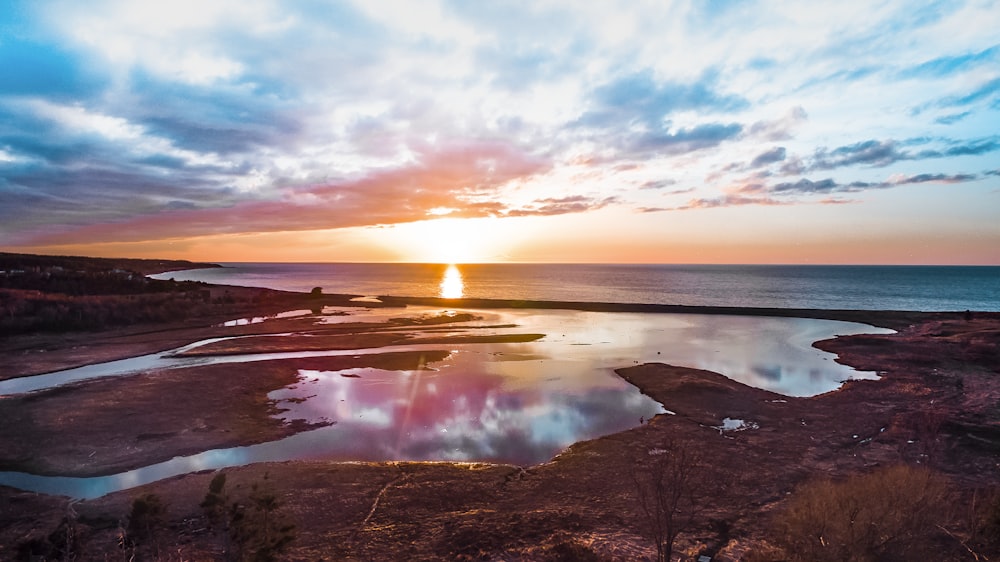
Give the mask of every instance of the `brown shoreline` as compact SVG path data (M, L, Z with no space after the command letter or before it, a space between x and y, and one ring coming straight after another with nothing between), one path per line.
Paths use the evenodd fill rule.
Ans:
M853 321L899 330L899 334L840 337L815 344L855 368L881 372L881 381L849 381L839 390L811 398L790 398L747 387L716 373L650 363L619 370L621 376L677 414L659 416L638 428L574 445L551 462L528 468L440 463L267 463L226 470L232 481L246 486L268 472L278 495L300 528L289 559L370 559L388 556L439 559L509 556L527 559L550 559L563 544L580 544L605 559L627 560L650 556L652 544L637 533L639 522L630 476L636 462L670 435L697 440L713 458L735 463L736 491L710 508L695 527L683 535L684 546L716 556L716 560L735 560L768 537L761 525L799 483L818 475L841 476L901 462L922 462L949 476L962 502L975 486L1000 486L996 460L1000 453L1000 313L929 313L897 311L815 311L516 301L455 300L382 297L384 306L425 305L458 308L570 308L578 310L788 316ZM115 551L113 531L98 522L123 517L133 496L155 492L168 500L173 540L193 559L211 559L219 554L210 537L182 523L197 517L210 474L190 474L77 504L74 509L89 521L91 560ZM11 558L18 544L49 534L64 512L65 500L5 488L0 494L0 558ZM100 335L86 345L87 360L133 356L136 349L170 349L219 331L209 327L175 327L154 332L138 329ZM42 366L78 364L77 342L60 343L55 335L34 340L49 351L37 359L13 345L0 347L0 360L29 374ZM185 414L164 412L160 431L147 431L150 443L195 435L198 431L177 432L170 420ZM198 404L198 408L219 408L220 418L195 427L225 428L236 416L221 392L216 405ZM724 433L715 428L724 416L754 421L758 429ZM69 449L35 468L51 473L85 452ZM282 322L238 327L236 333L254 334L277 330ZM180 381L167 381L148 396L177 396ZM272 438L253 423L238 439ZM316 304L308 295L293 295L280 306ZM110 392L128 380L84 384ZM941 546L948 559L962 559L958 544ZM323 295L321 303L349 301L345 296ZM923 421L930 415L939 422L929 434ZM251 402L256 416L274 406ZM105 438L113 429L85 423ZM155 402L128 404L141 412ZM0 443L16 443L16 438L0 434ZM247 392L242 382L226 393ZM283 382L276 379L261 382L262 388ZM32 456L29 442L19 455Z
M884 310L841 310L756 307L736 307L587 302L575 301L548 301L464 298L460 299L448 299L429 297L400 297L384 296L379 298L385 305L394 306L416 305L467 308L496 309L561 309L600 312L620 312L760 316L823 319L856 322L897 330L930 319L959 319L964 317L965 312L927 312ZM978 314L1000 314L984 312Z
M220 331L216 324L244 316L266 316L298 308L305 309L327 306L368 308L379 307L404 309L408 306L430 306L442 308L572 310L603 312L621 312L758 316L809 318L856 322L897 330L916 324L931 321L959 320L965 317L966 312L927 312L716 307L643 304L481 299L448 299L424 297L379 297L380 302L355 302L356 294L325 294L320 296L267 289L220 285L211 285L213 291L228 294L262 296L263 304L249 305L216 316L165 325L140 325L95 333L41 334L27 334L5 338L0 343L0 380L33 375L152 353L164 352L197 340L213 337ZM244 335L263 334L274 330L277 323L272 321L265 329L261 323L229 328L225 335ZM976 316L1000 314L987 312L972 312Z

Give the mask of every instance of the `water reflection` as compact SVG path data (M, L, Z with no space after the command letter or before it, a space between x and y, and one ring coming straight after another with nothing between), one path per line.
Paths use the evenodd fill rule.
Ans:
M404 460L491 461L529 465L548 460L574 442L636 426L642 417L648 419L664 411L663 407L608 372L602 377L604 384L581 385L570 376L540 380L536 386L508 385L506 378L483 367L487 354L462 351L458 360L435 371L387 371L369 368L338 371L299 371L304 379L292 388L272 392L270 397L280 401L284 418L337 423L275 441L250 446L211 450L110 476L87 478L51 477L0 471L0 483L18 488L85 499L190 472L268 461L303 460L364 461Z
M500 461L526 465L546 461L573 442L629 428L665 410L631 385L620 385L610 373L604 385L582 385L571 379L540 381L533 387L508 385L505 376L488 372L480 352L462 352L437 371L430 370L398 372L368 368L337 372L300 371L306 379L294 388L277 391L269 396L280 401L285 420L304 419L312 422L333 421L337 424L314 433L323 435L304 455L308 458L364 460L411 460Z
M453 299L462 298L464 293L464 283L461 273L457 267L453 264L448 266L441 281L439 294L440 298Z
M280 401L284 418L337 423L269 443L203 452L117 475L98 478L64 478L0 472L0 484L77 497L90 497L187 472L256 462L295 459L360 460L493 460L527 465L545 461L574 442L632 427L664 409L613 373L614 368L645 362L663 362L717 371L744 383L789 395L810 396L837 388L843 379L876 377L834 362L834 356L812 347L812 342L839 334L890 332L858 324L807 319L521 310L499 311L474 310L478 320L456 324L449 329L474 333L545 333L547 337L531 343L453 344L449 358L429 365L432 370L400 371L361 369L338 371L298 371L303 379L292 387L271 393L271 398ZM222 363L442 348L438 345L410 345L386 349L267 353L238 356L179 358L156 354L0 383L0 394L24 392L84 378ZM399 310L327 310L315 321L384 321L400 315ZM406 316L440 315L439 309L412 307ZM184 346L188 350L216 339ZM455 267L459 290L462 278Z

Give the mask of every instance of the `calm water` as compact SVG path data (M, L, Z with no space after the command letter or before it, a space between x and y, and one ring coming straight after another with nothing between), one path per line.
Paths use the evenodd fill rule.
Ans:
M834 357L811 346L814 341L838 335L888 332L862 324L810 319L725 316L516 310L512 311L471 311L482 318L469 324L478 333L546 333L541 341L515 344L409 345L372 350L259 354L239 356L186 358L152 355L0 383L0 394L12 394L95 377L119 376L165 368L179 369L219 362L246 362L323 355L447 348L453 352L447 359L428 365L426 370L400 371L357 369L346 371L298 371L302 382L270 394L286 409L283 418L336 422L330 426L261 445L209 451L102 478L62 478L0 472L0 484L79 497L92 497L187 472L266 461L295 459L499 461L524 465L547 461L572 443L633 427L665 409L614 374L613 369L638 363L657 361L713 370L750 385L800 397L836 389L845 378L873 378L875 373L859 372L833 361ZM441 309L412 307L406 311L353 309L346 317L329 308L324 315L299 317L305 330L315 323L382 320L399 315L441 314ZM516 323L517 328L484 328ZM189 349L218 339L185 345ZM453 325L454 333L462 333L463 325Z
M319 264L233 263L222 269L207 269L164 273L155 277L309 292L316 285L326 292L368 295L427 296L693 305L798 308L941 311L967 310L1000 311L1000 267L988 266L782 266L760 265L642 265L480 264L451 266L424 264L372 264L326 263Z

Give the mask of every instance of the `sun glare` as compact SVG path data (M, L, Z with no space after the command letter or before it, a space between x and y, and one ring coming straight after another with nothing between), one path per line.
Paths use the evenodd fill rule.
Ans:
M440 297L447 299L455 299L463 297L464 289L464 283L460 270L454 265L449 265L445 272L440 285Z
M402 261L449 264L476 263L495 261L507 248L510 236L503 235L504 230L495 219L463 219L443 218L395 225L390 229L376 233L398 253Z

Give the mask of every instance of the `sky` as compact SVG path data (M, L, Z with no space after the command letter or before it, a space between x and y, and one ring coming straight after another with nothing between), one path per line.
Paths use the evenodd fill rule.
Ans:
M0 5L0 251L215 261L766 263L1000 264L1000 5L995 0L782 2L717 0L562 2L174 0L170 2L6 0Z

